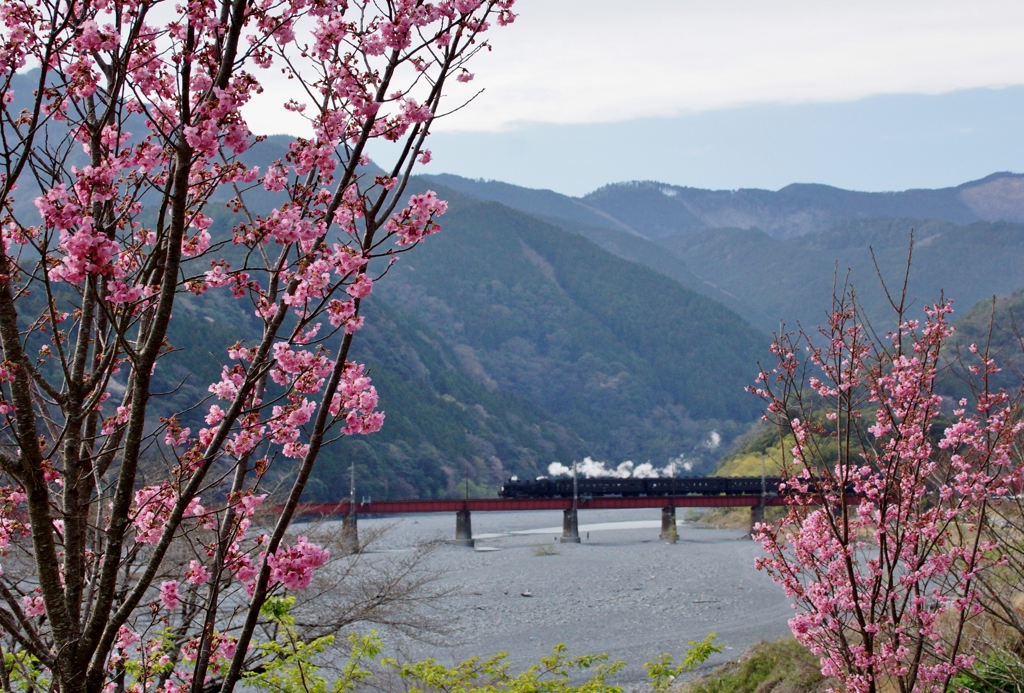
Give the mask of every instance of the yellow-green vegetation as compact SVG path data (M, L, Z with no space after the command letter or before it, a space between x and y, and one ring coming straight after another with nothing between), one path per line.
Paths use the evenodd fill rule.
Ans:
M779 475L783 457L783 450L776 427L766 424L758 427L752 438L722 460L714 476L747 477L756 477L762 474L762 460L765 474L769 476ZM699 520L700 525L718 529L748 529L750 522L750 510L746 508L716 508L702 514ZM766 518L770 521L781 516L781 508L766 508ZM792 448L792 441L786 440L786 445Z
M706 660L713 654L723 652L723 647L715 644L716 633L712 632L700 642L689 640L689 647L683 660L678 665L674 665L672 657L666 653L655 661L644 664L644 668L647 673L652 687L656 693L665 693L681 674L690 672Z
M545 543L543 544L536 544L533 549L533 555L540 557L541 556L551 556L560 555L554 546Z
M836 685L835 681L822 676L817 658L792 638L762 643L750 649L737 661L727 663L704 676L685 684L678 689L679 693L788 693L818 693Z
M770 476L778 475L785 461L792 462L791 451L795 444L793 436L788 432L781 440L777 426L765 423L756 428L751 438L722 460L714 476L760 476L762 472L762 461L765 473ZM837 429L836 422L827 420L824 410L818 410L806 418L813 422L812 435L807 444L807 450L810 454L811 463L817 467L823 465L831 467L839 457L839 443L835 433ZM876 421L876 413L869 408L861 412L859 424L865 431ZM851 441L853 448L850 452L851 459L858 459L861 450L855 435ZM940 436L942 430L935 430L933 435Z
M511 673L505 652L486 658L474 657L452 667L445 666L432 659L404 664L390 657L380 657L384 645L375 631L367 635L350 634L348 659L332 681L324 676L316 659L335 643L331 635L306 643L299 638L290 612L295 602L292 598L270 597L261 612L276 628L276 639L258 646L268 663L244 677L245 682L262 693L350 693L357 689L385 689L369 680L378 675L392 683L397 676L402 688L410 693L622 693L622 688L608 682L625 664L620 661L610 661L607 654L569 656L564 644L555 645L552 655L516 674ZM644 665L655 693L665 693L679 675L692 670L722 648L714 643L716 635L712 632L701 643L691 641L682 661L676 665L668 654Z
M700 526L718 529L741 529L745 530L749 528L751 517L751 509L744 507L725 507L721 508L715 508L703 514L699 521ZM765 507L765 521L773 522L783 518L787 508L775 506Z
M723 459L714 475L735 477L746 476L760 476L762 472L762 460L766 474L770 476L778 475L783 459L783 449L781 445L777 428L771 425L765 424L758 428L753 438ZM792 448L792 442L787 441L787 447Z

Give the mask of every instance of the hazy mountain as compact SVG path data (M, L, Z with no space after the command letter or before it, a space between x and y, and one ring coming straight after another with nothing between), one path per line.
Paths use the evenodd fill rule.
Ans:
M1024 174L996 173L985 178L946 189L874 193L850 191L819 184L792 184L778 191L754 189L710 190L677 186L651 181L634 181L607 185L579 199L544 190L535 190L494 181L471 180L447 174L424 177L468 195L481 199L493 200L545 219L574 222L592 227L608 228L654 240L681 233L695 233L715 228L758 228L777 239L824 231L840 221L855 219L896 218L935 219L963 225L978 221L1024 221Z
M718 229L663 238L660 243L698 271L699 275L750 306L743 314L764 330L777 329L781 320L793 328L798 322L809 328L824 321L834 283L852 282L868 318L880 327L888 328L893 315L877 272L893 292L900 291L913 229L915 241L907 293L915 316L924 304L937 301L942 295L955 300L955 307L963 311L985 297L1008 294L1024 284L1024 266L1018 260L1024 256L1024 224L1005 222L977 222L963 226L936 220L877 219L843 221L825 231L789 239L775 239L759 229Z
M942 290L965 306L985 296L1008 293L1024 282L1012 259L1023 227L1011 222L1024 221L1024 175L999 173L952 188L891 193L860 193L818 185L793 185L776 192L761 190L709 191L643 181L610 185L581 198L572 198L549 191L528 189L497 182L473 180L447 175L425 177L477 198L498 201L541 218L588 239L617 256L640 263L727 306L764 331L777 330L779 323L817 325L826 312L835 279L854 281L873 319L883 320L890 316L871 256L874 247L884 279L891 283L902 277L911 229L916 229L917 244L910 288L917 301L936 300Z
M936 219L962 224L978 221L1024 221L1024 175L1008 173L998 173L954 188L878 193L855 192L817 184L792 184L778 191L750 189L715 191L675 186L654 182L631 182L605 186L580 199L587 205L629 225L634 231L648 238L660 238L681 233L693 233L719 227L758 228L779 239L824 231L840 221L853 219L896 218Z

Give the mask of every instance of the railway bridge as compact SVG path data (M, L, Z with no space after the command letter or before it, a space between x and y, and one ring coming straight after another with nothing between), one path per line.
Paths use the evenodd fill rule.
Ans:
M471 512L552 510L563 509L563 530L561 541L567 543L579 543L578 511L596 509L661 508L661 537L666 540L676 533L676 508L750 507L752 531L754 523L763 521L764 507L783 505L785 500L776 495L736 495L688 494L661 496L609 496L566 498L475 498L443 500L401 500L354 502L347 500L337 503L302 503L297 510L300 517L325 516L341 516L343 521L343 542L354 547L358 545L357 515L388 515L451 512L455 514L455 545L474 547L471 524Z

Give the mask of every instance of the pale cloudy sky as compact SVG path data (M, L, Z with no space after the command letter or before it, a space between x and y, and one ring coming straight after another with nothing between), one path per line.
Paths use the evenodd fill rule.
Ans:
M1024 3L1019 0L623 0L518 0L516 24L490 34L494 50L478 59L476 84L487 89L472 107L439 125L438 130L504 130L523 122L566 123L612 122L647 117L661 117L762 103L809 103L849 101L880 94L936 94L969 88L1024 84Z
M1015 0L517 0L518 21L489 35L494 51L478 56L472 88L486 90L471 106L434 126L434 161L424 170L493 179L580 195L609 182L640 179L714 188L762 187L776 189L792 182L820 182L864 191L951 186L999 170L1024 171L1024 87L1024 1ZM288 129L284 121L275 120L265 130ZM371 154L386 161L387 150L379 147Z

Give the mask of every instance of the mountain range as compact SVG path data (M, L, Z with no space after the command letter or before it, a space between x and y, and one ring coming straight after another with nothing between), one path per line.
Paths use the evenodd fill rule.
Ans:
M634 182L606 186L581 198L444 174L428 179L477 197L501 202L585 237L617 256L641 264L733 309L757 328L768 333L801 325L810 330L824 319L834 285L853 284L868 318L881 326L892 316L880 279L892 290L902 285L913 236L913 256L908 279L908 295L917 308L946 294L962 311L993 295L1006 296L1024 285L1024 221L1024 175L1000 172L953 188L885 193L852 192L821 185L791 185L776 192L761 190L709 191L650 182Z
M420 176L411 182L409 193L431 188L450 203L441 232L399 260L366 303L367 325L355 341L353 357L368 366L388 417L380 434L339 440L326 447L309 488L309 498L328 501L347 495L349 465L355 465L359 496L430 497L489 493L509 475L542 475L553 462L567 463L589 456L614 463L631 460L707 473L759 416L759 401L744 392L766 355L771 333L782 325L812 328L823 319L835 284L852 283L867 316L884 331L891 314L878 275L892 288L901 287L912 233L914 242L907 290L915 309L945 293L965 309L994 295L1008 296L1024 285L1024 175L1002 173L949 189L864 194L817 185L793 185L781 190L708 191L649 182L611 184L582 197L448 175ZM226 347L260 331L252 312L220 292L181 296L168 340L175 348L156 372L167 393L155 400L155 416L183 410L205 395L207 382L217 379ZM265 166L286 151L286 138L271 137L245 153L247 163ZM230 232L231 213L212 211L214 240ZM252 202L259 212L280 202L269 194ZM19 197L15 206L32 215L31 199ZM981 330L983 308L970 323ZM997 305L1016 306L1020 295Z

